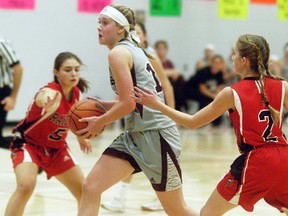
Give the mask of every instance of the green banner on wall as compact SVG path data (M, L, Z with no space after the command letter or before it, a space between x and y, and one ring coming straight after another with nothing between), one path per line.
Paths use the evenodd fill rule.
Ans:
M180 16L181 14L182 4L182 0L150 0L150 15L155 16Z
M218 17L224 19L247 19L248 13L248 9L249 1L247 0L218 0Z
M283 20L284 20L288 21L288 0L278 0L278 19Z

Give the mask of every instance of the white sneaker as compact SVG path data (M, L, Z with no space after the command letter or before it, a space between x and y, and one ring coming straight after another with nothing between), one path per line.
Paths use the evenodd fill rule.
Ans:
M163 210L163 209L162 205L158 199L156 199L153 201L142 205L141 208L144 211L158 211Z
M117 198L118 197L114 197L112 200L105 202L101 203L101 207L114 212L124 212L125 210L125 200Z

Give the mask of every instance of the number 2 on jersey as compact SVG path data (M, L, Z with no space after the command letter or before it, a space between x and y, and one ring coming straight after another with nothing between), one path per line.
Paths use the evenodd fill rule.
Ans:
M271 136L271 132L273 125L273 120L270 114L270 111L268 110L261 110L259 113L258 117L260 122L267 121L267 126L262 135L262 138L263 136L265 142L276 142L278 141L278 137L271 137L270 134Z

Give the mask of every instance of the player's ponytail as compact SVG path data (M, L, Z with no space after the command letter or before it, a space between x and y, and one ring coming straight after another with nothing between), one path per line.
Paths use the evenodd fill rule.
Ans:
M89 89L89 82L85 79L81 77L80 77L79 81L77 85L77 86L83 94L83 92L87 92Z
M249 59L250 63L250 69L255 72L258 72L259 76L259 80L261 95L261 102L265 104L269 110L274 123L277 124L282 121L281 120L280 112L273 107L270 103L265 91L264 84L264 77L268 77L276 79L282 79L272 75L270 72L268 67L269 63L270 50L269 46L267 42L263 37L256 35L251 35L247 34L239 37L237 43L237 47L241 56Z

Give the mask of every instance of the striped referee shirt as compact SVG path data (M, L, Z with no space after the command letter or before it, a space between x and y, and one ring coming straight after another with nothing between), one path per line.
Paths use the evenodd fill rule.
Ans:
M12 46L6 39L1 36L0 37L0 88L3 88L3 86L7 85L11 87L13 86L13 66L19 63L20 63L19 59L12 47Z

